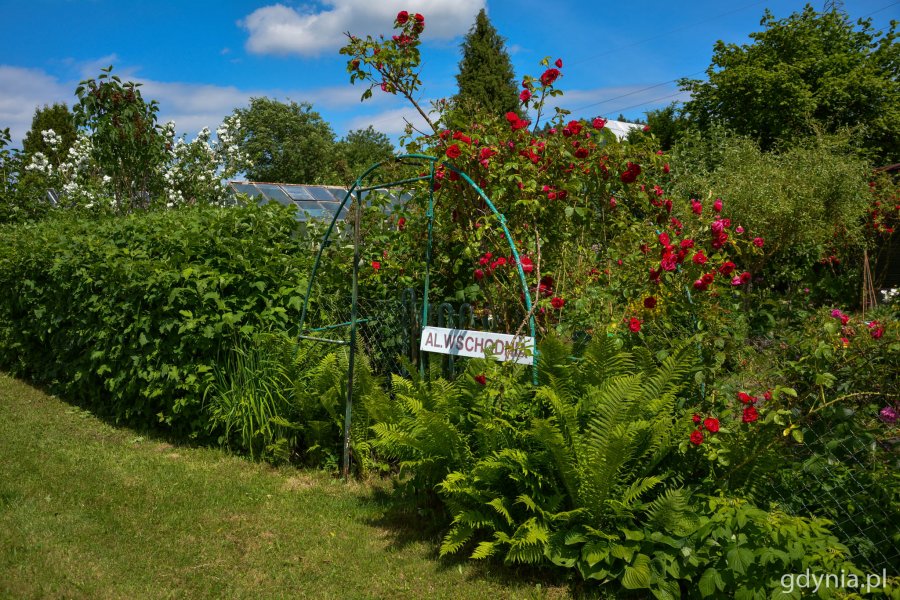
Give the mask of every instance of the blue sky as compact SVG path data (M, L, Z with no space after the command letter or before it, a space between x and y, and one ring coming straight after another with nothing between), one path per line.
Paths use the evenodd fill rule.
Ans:
M805 2L788 0L755 0L670 2L635 0L623 4L565 0L339 0L281 2L84 0L0 0L0 13L5 26L0 41L0 128L10 127L15 145L28 129L36 105L61 101L72 105L78 80L98 75L101 67L113 64L118 75L143 82L143 96L160 101L160 120L174 120L179 131L191 137L204 125L214 129L235 107L245 106L253 95L311 102L339 135L371 125L395 138L413 112L400 100L382 93L364 104L358 101L363 88L350 86L339 48L344 42L343 31L359 34L389 32L397 10L423 13L426 19L423 49L423 102L454 94L460 43L479 9L485 7L491 20L507 43L517 76L540 73L539 61L546 56L564 59L561 104L580 117L624 115L631 119L683 97L672 80L685 76L700 78L709 64L715 40L745 44L768 7L779 18L801 9ZM900 0L844 0L844 10L854 19L870 15L876 28L886 27L891 19L900 19Z

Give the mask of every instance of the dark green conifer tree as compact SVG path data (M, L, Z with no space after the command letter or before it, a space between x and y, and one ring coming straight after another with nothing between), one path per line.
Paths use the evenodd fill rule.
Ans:
M497 32L482 9L477 16L475 22L461 45L462 56L457 77L458 93L453 99L456 107L465 108L473 104L493 114L504 114L511 111L518 112L518 91L514 73L509 55L505 48L504 40Z

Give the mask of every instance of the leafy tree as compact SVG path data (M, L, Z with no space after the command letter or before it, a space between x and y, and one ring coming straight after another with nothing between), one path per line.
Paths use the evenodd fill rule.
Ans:
M466 36L461 46L462 53L457 80L459 90L454 99L456 106L466 106L469 101L493 114L501 115L518 109L518 91L510 58L504 46L504 41L490 22L483 8L477 16L475 23Z
M801 11L779 21L767 10L762 20L763 31L751 34L753 44L739 45L716 42L711 66L707 70L708 81L682 79L679 86L693 95L685 108L690 121L704 131L719 120L735 132L755 138L764 150L809 134L817 124L832 132L844 127L857 128L860 142L876 160L895 159L900 151L900 84L896 73L900 72L900 46L896 42L896 21L883 33L873 30L870 20L861 19L854 26L842 12L819 13L808 5Z
M673 103L664 108L646 112L646 122L649 126L652 133L657 139L662 150L670 150L685 131L687 124L686 120L680 113L677 103Z
M334 134L329 124L306 102L297 103L292 101L285 103L265 97L251 98L249 107L236 109L233 114L240 119L237 145L254 165L246 172L250 180L306 184L334 182L335 176L332 162L335 143Z
M334 162L337 173L341 183L346 183L361 175L366 169L375 163L390 158L394 153L394 147L387 135L375 130L371 125L366 128L352 131L336 144Z
M77 132L74 115L65 103L55 103L51 106L45 104L43 108L36 108L33 118L31 128L23 139L23 148L26 155L31 155L37 152L41 152L46 155L56 152L64 156L75 141ZM61 137L61 143L54 145L47 142L41 132L51 130L57 135Z
M117 210L127 210L147 207L152 197L160 192L162 185L161 169L166 157L166 137L157 123L158 104L154 99L146 103L138 89L141 84L133 82L123 82L117 75L111 75L112 66L102 69L99 78L81 81L75 92L80 102L74 106L75 124L88 130L91 140L93 158L111 180Z

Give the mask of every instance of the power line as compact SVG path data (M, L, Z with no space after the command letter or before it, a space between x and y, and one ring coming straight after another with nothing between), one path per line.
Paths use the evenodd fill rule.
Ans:
M675 28L654 36L612 48L601 53L570 62L573 66L585 62L617 52L624 49L659 39L666 36L706 23L714 21L757 5L764 4L767 0L758 0L727 12L705 19L697 21L693 21L685 25Z
M888 5L867 14L861 18L865 18L878 13L898 4L900 4L900 0L898 0Z
M673 98L680 95L683 92L679 91L671 94L629 106L624 107L613 110L606 113L609 114L620 113L623 111L644 106L658 102L666 99Z
M679 77L674 79L652 85L614 97L586 105L580 107L572 110L573 113L577 113L586 109L636 94L672 83L674 83L686 77L690 77L697 74L705 72L705 69L688 74L683 77Z

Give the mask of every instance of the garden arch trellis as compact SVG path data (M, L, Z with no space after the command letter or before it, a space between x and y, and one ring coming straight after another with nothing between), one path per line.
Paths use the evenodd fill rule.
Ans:
M428 183L426 262L423 295L421 328L428 323L430 277L434 220L434 200L436 167L441 159L423 154L402 154L391 159L374 164L355 180L332 218L319 246L309 279L303 303L299 326L299 339L338 344L349 345L349 355L343 441L342 473L345 478L349 473L350 430L353 399L353 386L357 333L357 327L360 322L358 312L358 281L360 257L360 220L366 194L378 190L424 181ZM348 202L357 204L353 215L353 258L350 321L309 330L304 328L310 298L323 253L328 245L336 224ZM498 210L482 189L467 174L448 162L440 162L441 166L455 173L476 192L497 219L514 258L522 289L530 332L532 340L536 340L534 315L528 287L518 249L507 227L505 215ZM369 185L362 183L382 167L399 162L410 165L423 164L428 166L427 174L388 182ZM309 335L316 332L336 329L343 327L350 327L350 342ZM532 380L537 384L537 350L535 341L532 347Z

